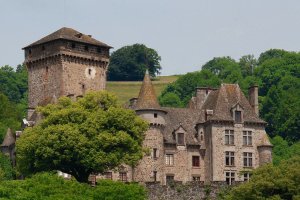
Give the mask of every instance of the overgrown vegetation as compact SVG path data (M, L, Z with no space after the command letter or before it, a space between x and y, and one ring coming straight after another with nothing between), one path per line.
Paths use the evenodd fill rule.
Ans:
M20 128L21 120L25 115L25 111L27 107L27 89L28 91L27 82L27 72L25 66L19 65L15 71L12 67L5 65L7 66L0 67L0 142L2 142L3 138L6 133L8 127L13 128L11 129L16 130Z
M300 167L300 159L299 155L292 158L281 162L277 167L271 164L265 165L255 170L249 182L240 185L232 188L231 190L223 191L223 194L218 195L220 199L233 200L239 199L240 200L265 200L296 199L300 199Z
M145 189L141 186L133 183L127 184L120 182L115 182L107 180L103 180L99 181L96 187L91 187L90 185L78 183L76 180L65 180L61 177L58 177L57 174L51 173L43 173L39 174L36 174L31 177L24 180L4 181L0 181L0 199L7 200L68 200L129 200L135 199L136 200L144 200L146 197L146 193Z

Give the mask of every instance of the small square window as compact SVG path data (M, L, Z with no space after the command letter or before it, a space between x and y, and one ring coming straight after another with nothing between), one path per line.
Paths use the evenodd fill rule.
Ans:
M88 51L90 49L88 48L90 47L86 46L84 47L85 51Z
M174 175L167 175L166 178L167 185L168 184L174 181Z
M73 49L76 47L75 43L72 43L71 46Z
M125 172L119 172L119 180L123 182L127 182L127 173Z
M154 118L157 118L158 116L158 114L156 113L154 113Z
M104 175L105 179L109 179L112 180L112 172L105 172Z
M200 167L200 157L198 156L192 156L192 166L195 167Z

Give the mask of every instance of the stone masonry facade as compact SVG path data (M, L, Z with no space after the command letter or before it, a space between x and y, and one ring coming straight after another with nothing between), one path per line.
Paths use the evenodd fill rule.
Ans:
M109 50L111 47L101 42L94 39L89 35L85 35L70 28L63 28L23 48L25 52L25 63L28 69L29 79L28 83L29 87L29 114L28 118L31 118L35 108L40 105L45 105L62 96L68 96L75 99L82 96L86 91L91 90L97 91L105 89L106 81L106 73L109 60Z

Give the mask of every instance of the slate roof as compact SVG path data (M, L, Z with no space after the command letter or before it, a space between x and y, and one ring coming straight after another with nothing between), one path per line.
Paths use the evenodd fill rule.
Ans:
M82 43L93 44L91 45L101 46L105 47L112 48L112 47L102 42L95 39L88 35L86 35L75 30L71 28L64 27L52 33L33 43L23 48L24 49L41 44L56 40L62 39L79 42Z
M9 128L8 127L7 132L3 141L1 145L1 147L8 147L12 145L13 144L15 144L15 138L13 134L11 129Z
M203 115L203 111L199 110L192 109L186 108L163 108L167 113L165 119L166 122L165 127L163 130L164 139L165 141L164 142L173 144L177 143L172 133L176 130L181 126L186 132L187 133L185 139L187 144L192 144L199 145L199 143L195 138L195 136L197 132L195 128L196 125L198 120L199 115Z
M266 123L256 115L248 100L242 92L238 84L222 84L220 88L217 90L211 92L208 96L202 108L204 110L213 110L213 115L208 119L213 120L219 120L232 121L233 119L231 114L231 110L234 106L238 104L243 107L244 111L243 118L244 122L262 123Z
M210 120L223 121L228 121L233 122L233 118L231 113L232 109L238 104L243 108L243 118L244 122L263 123L266 123L258 117L255 113L249 102L237 84L222 84L220 88L216 90L212 90L208 95L202 107L203 108L165 108L167 107L160 108L148 73L146 73L140 92L135 109L137 110L142 109L154 109L166 111L165 120L165 125L162 130L164 137L164 143L176 144L176 140L173 133L181 126L187 132L185 139L187 145L200 145L200 142L196 138L196 125L200 123L205 123ZM206 110L212 110L213 114L206 119Z
M145 74L141 88L139 94L135 108L135 109L139 110L140 109L155 109L160 108L160 106L157 100L157 99L154 88L151 81L148 70L147 70Z

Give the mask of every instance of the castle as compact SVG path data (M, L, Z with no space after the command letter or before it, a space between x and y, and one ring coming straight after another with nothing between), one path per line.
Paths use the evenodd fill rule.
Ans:
M252 170L265 163L272 162L272 146L265 131L266 122L259 118L258 101L258 86L249 87L249 100L244 96L238 84L222 84L218 90L204 87L196 88L196 95L191 100L187 108L166 108L159 105L148 73L146 72L138 98L131 99L129 108L135 110L137 115L149 122L150 128L145 134L144 146L150 149L150 154L143 157L135 168L123 165L118 171L108 171L96 177L116 180L142 182L158 182L164 185L171 181L188 182L193 181L206 182L226 182L230 184L236 182L249 180ZM94 39L90 35L86 35L69 28L63 28L25 47L25 63L28 69L29 77L29 107L27 120L24 120L24 126L32 126L39 117L35 111L36 106L55 102L57 97L66 96L75 99L82 96L88 90L105 90L106 74L109 58L109 52L110 46ZM8 152L15 146L10 131L0 147Z

